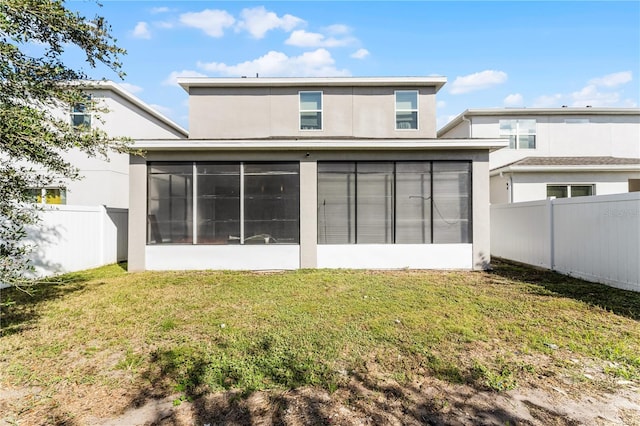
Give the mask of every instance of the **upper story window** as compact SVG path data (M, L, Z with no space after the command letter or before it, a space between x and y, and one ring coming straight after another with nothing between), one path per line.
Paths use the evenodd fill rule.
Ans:
M299 96L300 122L300 130L322 130L322 97L323 93L320 91L300 91Z
M511 119L509 120L499 120L500 132L500 137L509 138L509 148L514 149L536 149L536 119Z
M77 103L72 106L71 117L72 125L77 128L91 128L91 115L89 106L92 100L92 96L87 94L85 102Z
M403 91L395 91L395 106L396 126L396 130L418 130L418 91Z

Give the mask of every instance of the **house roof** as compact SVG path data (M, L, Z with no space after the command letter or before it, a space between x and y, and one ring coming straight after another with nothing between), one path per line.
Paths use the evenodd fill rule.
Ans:
M527 157L522 159L491 170L491 175L508 172L562 172L595 171L640 171L640 158L625 158L605 156L595 156L591 157Z
M322 139L309 139L265 138L267 139L235 140L197 140L193 139L183 140L156 140L136 141L133 147L147 151L266 151L302 151L313 150L317 151L332 150L344 151L349 150L372 150L395 151L420 150L486 150L493 151L508 146L508 140L502 139L448 139L444 140L436 139L351 139L342 138Z
M592 107L564 107L560 108L500 108L478 109L468 109L463 112L454 118L437 132L439 138L440 137L470 117L479 116L576 116L595 116L593 115L606 116L635 115L640 116L640 108L614 108Z
M166 125L172 128L185 137L188 137L188 131L137 97L135 96L113 81L102 80L100 81L84 81L79 83L82 88L87 90L96 89L105 89L110 90L133 104L137 107L146 112Z
M260 77L225 78L193 77L178 78L178 84L188 92L191 87L322 87L351 87L355 86L370 87L392 86L397 87L435 87L436 93L447 82L446 77L440 76L414 77L268 77L264 78Z

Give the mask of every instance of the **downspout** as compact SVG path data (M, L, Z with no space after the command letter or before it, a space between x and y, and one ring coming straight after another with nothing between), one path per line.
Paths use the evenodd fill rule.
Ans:
M509 189L510 187L509 194L509 203L513 203L513 191L513 176L510 172L509 177Z
M468 122L469 134L469 138L472 138L472 123L471 119L466 118L466 116L464 115L462 115L462 120Z

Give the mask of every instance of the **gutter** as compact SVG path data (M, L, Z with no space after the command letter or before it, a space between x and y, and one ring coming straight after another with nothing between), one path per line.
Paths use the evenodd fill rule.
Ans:
M527 166L510 166L497 168L490 171L490 176L495 176L501 173L519 173L528 172L532 173L553 172L620 172L640 172L640 164L628 164L624 165L571 165L537 166L533 165Z

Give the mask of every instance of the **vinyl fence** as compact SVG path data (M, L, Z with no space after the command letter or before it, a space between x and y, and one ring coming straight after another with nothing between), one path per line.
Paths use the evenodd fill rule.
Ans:
M107 208L103 206L79 206L61 205L59 206L47 206L41 213L41 223L30 231L29 240L36 248L32 253L31 258L36 269L36 275L42 277L92 268L127 260L128 209Z
M631 193L495 205L491 205L491 254L495 256L553 270L590 281L602 283L624 289L640 291L640 192Z

